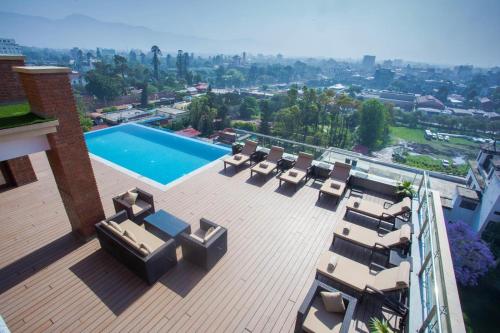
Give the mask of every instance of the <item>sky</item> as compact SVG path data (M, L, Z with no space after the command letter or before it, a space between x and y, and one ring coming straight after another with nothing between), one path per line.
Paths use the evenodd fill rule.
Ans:
M258 42L270 53L280 52L286 56L314 56L358 59L364 54L377 55L377 60L398 58L435 64L470 64L482 66L500 65L500 0L306 0L184 0L180 1L162 0L1 0L1 10L56 19L75 13L87 15L102 21L123 23L147 27L155 30L220 40L240 39Z

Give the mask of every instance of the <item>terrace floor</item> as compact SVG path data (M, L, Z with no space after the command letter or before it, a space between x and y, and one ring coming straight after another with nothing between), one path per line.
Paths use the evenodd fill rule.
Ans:
M113 213L112 197L136 185L154 194L156 208L166 210L197 227L199 218L205 217L228 228L228 252L209 273L180 259L178 265L152 286L147 285L101 249L97 239L84 243L77 241L70 232L70 226L45 155L41 153L30 156L39 181L0 194L0 312L13 332L56 331L99 331L248 332L293 332L297 311L314 279L316 263L321 253L329 249L335 221L343 216L345 199L337 208L329 198L316 203L319 183L310 182L295 193L286 187L279 190L276 177L265 181L257 176L248 181L249 171L222 173L222 161L163 192L99 162L92 161L104 208L108 216ZM354 332L369 332L367 324L370 317L383 315L394 327L399 318L369 299L359 304L350 330ZM370 195L370 200L381 200ZM178 247L178 258L182 255Z

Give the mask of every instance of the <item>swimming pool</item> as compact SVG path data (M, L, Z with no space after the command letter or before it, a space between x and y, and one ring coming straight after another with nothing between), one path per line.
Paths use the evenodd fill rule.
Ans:
M94 155L130 171L134 174L148 178L162 185L166 185L223 156L230 153L230 149L212 144L136 124L124 124L93 132L85 133L85 139L89 152Z

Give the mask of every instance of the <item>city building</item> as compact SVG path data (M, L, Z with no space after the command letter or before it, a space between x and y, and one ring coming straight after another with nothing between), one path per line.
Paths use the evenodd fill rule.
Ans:
M389 91L363 91L358 97L362 99L372 99L370 98L376 99L383 103L388 103L400 108L406 111L410 111L414 110L415 106L415 94L402 93Z
M370 55L364 55L361 65L361 66L363 69L368 71L374 69L375 65L376 56Z
M467 177L467 187L458 186L452 202L453 209L446 214L448 219L452 221L461 220L470 224L474 230L480 233L484 231L490 223L496 223L500 222L500 152L493 143L487 143L482 146L475 161L470 161L470 168Z
M390 69L386 68L380 68L375 71L374 78L374 83L377 87L382 88L386 88L393 80L395 76L395 72Z
M16 43L14 39L0 38L0 55L21 55L22 53L20 46Z
M420 107L424 108L431 108L443 110L445 109L445 105L438 99L435 97L431 95L427 95L423 96L418 96L416 99L416 105L419 109Z

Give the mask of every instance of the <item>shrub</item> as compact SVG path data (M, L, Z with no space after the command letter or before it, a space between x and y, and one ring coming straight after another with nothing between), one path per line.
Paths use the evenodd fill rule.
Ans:
M257 131L257 127L255 123L250 122L246 122L236 121L232 123L232 126L236 128L253 132L255 132Z
M482 241L477 233L475 233L469 225L462 221L452 223L450 222L446 224L456 279L463 286L477 286L480 277L484 276L494 265L494 258L486 243Z

